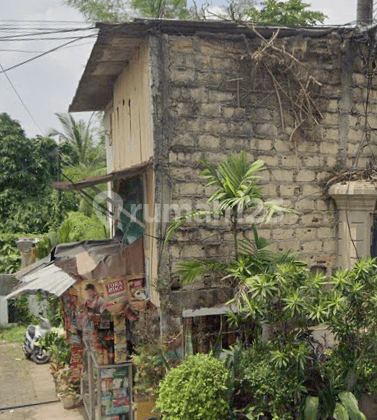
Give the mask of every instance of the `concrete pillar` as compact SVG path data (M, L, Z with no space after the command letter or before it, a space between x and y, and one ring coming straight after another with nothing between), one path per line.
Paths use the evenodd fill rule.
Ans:
M6 296L0 296L0 326L2 325L6 325L9 323L8 310L8 302L5 297Z
M16 242L17 247L21 254L22 263L21 264L21 268L23 268L31 264L35 261L35 257L32 252L32 248L33 249L35 245L40 240L33 238L20 238L20 240Z
M357 24L360 25L369 25L373 23L373 8L374 0L358 0L357 5Z
M17 280L10 274L0 275L0 325L4 325L8 324L8 302L5 298L12 290L15 285L17 284Z
M361 180L359 181L350 181L333 185L329 188L329 194L335 200L339 213L338 240L337 267L345 269L351 268L360 257L370 256L371 242L372 239L371 232L373 221L373 213L375 208L377 196L377 190L373 184L368 181Z

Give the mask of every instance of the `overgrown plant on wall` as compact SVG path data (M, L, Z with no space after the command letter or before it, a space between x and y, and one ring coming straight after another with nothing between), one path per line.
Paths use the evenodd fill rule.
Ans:
M268 223L275 214L279 213L280 215L288 210L280 206L274 201L263 201L262 196L262 189L258 184L259 177L258 172L264 169L264 161L258 160L249 165L245 151L238 154L232 154L215 165L205 160L201 161L205 169L200 173L207 181L206 187L215 187L215 191L211 195L207 203L214 206L212 210L197 210L187 213L172 221L167 231L166 242L172 238L173 233L192 218L205 219L209 217L219 218L227 222L232 233L234 246L234 261L229 264L220 261L204 259L179 263L179 273L181 277L181 282L192 282L199 277L211 272L226 273L233 278L233 271L240 269L242 265L247 269L258 269L258 265L269 265L275 257L274 253L264 249L270 244L265 239L258 236L256 225L256 221ZM253 239L249 240L239 222L242 217L250 221L250 229L253 233ZM253 209L257 217L250 213Z
M180 264L181 280L190 282L208 272L223 273L224 278L232 278L235 289L234 298L228 303L236 306L237 310L230 318L234 326L245 320L252 320L255 326L252 336L237 345L227 353L227 367L230 373L226 386L228 390L231 419L262 419L264 415L273 420L314 419L365 419L358 407L357 400L364 393L376 393L377 346L377 316L374 311L377 292L377 264L375 259L359 260L352 270L339 270L328 279L322 274L314 274L309 271L307 265L292 254L273 253L267 250L268 242L258 236L257 228L254 224L250 227L255 240L240 239L240 235L234 235L235 252L233 261L187 261ZM171 223L168 239L192 216L215 214L226 218L224 209L228 210L230 230L236 226L232 220L230 210L237 209L240 202L246 205L253 198L262 196L262 191L257 185L256 170L260 165L241 166L245 171L236 171L236 177L226 164L221 171L205 162L206 169L203 173L210 181L208 185L218 187L210 198L219 200L218 207L211 212L194 212L181 217ZM323 323L329 328L321 340L314 338L313 328ZM238 157L233 155L225 161L238 162ZM329 345L331 333L338 343ZM245 197L245 191L251 196Z
M281 129L284 134L288 126L287 113L283 111L288 107L290 114L293 118L293 127L290 127L289 132L290 140L295 139L296 132L307 124L311 124L318 125L323 116L315 98L317 92L322 85L313 75L310 67L299 60L300 51L290 50L285 43L284 39L279 39L279 28L270 39L265 39L255 27L250 27L261 41L261 45L256 51L252 52L247 44L248 56L255 67L254 72L259 70L267 75L271 81L277 100L281 123Z
M364 393L376 393L377 350L376 345L377 317L374 310L377 291L377 266L375 258L358 261L352 270L339 270L328 280L321 274L312 274L304 263L297 260L275 265L274 270L262 270L257 274L238 274L238 290L232 302L237 305L239 319L253 319L256 324L253 341L249 346L239 343L225 354L225 359L229 375L225 385L228 392L229 419L261 419L265 417L275 420L350 419L365 420L365 415L360 410L357 400ZM165 390L156 406L171 407L174 401L168 381L163 381L160 388ZM321 339L315 339L312 333L315 326L324 323L327 329ZM174 403L176 418L184 418L185 409ZM334 334L338 343L329 345L330 334ZM198 397L190 403L197 408L201 404Z

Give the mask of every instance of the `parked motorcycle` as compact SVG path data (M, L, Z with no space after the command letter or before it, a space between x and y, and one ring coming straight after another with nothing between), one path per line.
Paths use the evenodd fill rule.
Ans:
M51 329L51 326L49 321L41 316L38 316L39 326L29 325L25 333L25 340L22 346L23 351L27 359L31 359L33 361L38 364L43 364L49 361L51 357L51 353L47 351L38 345L38 341L45 335L47 331Z

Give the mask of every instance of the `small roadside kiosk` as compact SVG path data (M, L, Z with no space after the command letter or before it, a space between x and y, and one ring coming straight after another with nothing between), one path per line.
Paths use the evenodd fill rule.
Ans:
M135 343L135 322L138 318L138 313L146 308L145 276L143 248L143 237L126 246L120 239L89 241L60 245L52 250L49 261L45 259L43 263L22 278L22 283L7 298L9 299L21 294L34 292L40 290L57 295L62 299L66 337L71 346L71 376L81 380L81 392L84 404L89 420L133 420L132 399L132 365L129 361L129 356Z

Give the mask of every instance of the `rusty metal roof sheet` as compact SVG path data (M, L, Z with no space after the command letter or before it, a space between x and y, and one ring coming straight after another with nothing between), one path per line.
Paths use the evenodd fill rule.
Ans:
M22 278L48 265L51 261L50 255L46 257L37 261L32 264L20 269L20 270L13 274L14 277L18 280L22 280Z
M124 276L129 279L145 277L144 266L144 254L143 237L128 245L124 244L120 238L61 244L57 245L51 252L50 256L16 273L18 278L22 282L5 299L10 299L23 294L32 294L40 290L54 295L60 296L74 284L78 279L95 280Z
M51 264L23 277L22 282L15 290L6 297L8 300L24 294L32 294L38 291L43 291L55 295L59 297L75 283L77 280L65 272L60 268L53 264Z
M111 102L113 93L113 84L122 71L128 64L142 41L150 35L166 34L170 35L211 37L222 35L229 37L242 37L254 38L258 36L248 25L231 22L213 21L195 21L152 19L135 19L134 21L120 24L113 24L97 23L96 26L99 30L98 37L90 56L69 110L71 112L104 110L107 105ZM299 36L318 37L324 36L335 30L340 31L351 30L351 28L317 27L309 28L279 28L279 37ZM258 27L258 32L266 38L271 37L277 29L276 27Z
M147 168L153 164L153 159L151 158L150 160L130 167L119 171L115 171L105 175L87 178L77 182L56 182L51 185L56 189L68 191L73 190L80 190L84 188L93 186L99 184L108 182L113 181L117 179L125 179L133 177L144 173Z

